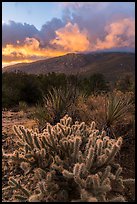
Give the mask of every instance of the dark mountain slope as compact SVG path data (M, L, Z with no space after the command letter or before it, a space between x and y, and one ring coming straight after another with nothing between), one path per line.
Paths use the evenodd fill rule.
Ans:
M105 75L108 80L113 80L120 76L121 75L128 73L130 73L134 75L135 69L135 54L133 53L111 52L107 53L103 52L101 53L76 54L72 53L63 56L51 58L50 59L42 60L30 63L23 63L5 67L3 68L3 72L21 71L30 74L46 74L50 72L62 73L69 74L77 74L77 73L81 74L85 76L95 73L101 73Z

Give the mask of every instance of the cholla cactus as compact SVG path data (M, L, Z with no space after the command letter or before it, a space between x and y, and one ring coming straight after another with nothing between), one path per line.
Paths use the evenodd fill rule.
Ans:
M122 194L124 187L124 179L120 176L122 169L119 164L115 164L114 159L122 144L122 139L120 136L117 140L111 139L107 136L105 131L99 132L96 128L94 120L89 127L84 122L80 123L77 121L72 125L72 119L67 115L54 126L47 124L47 126L42 133L26 129L22 126L14 126L14 130L18 138L17 143L19 147L18 151L12 155L2 155L6 157L10 157L14 162L20 163L20 167L24 170L24 174L27 176L30 172L34 172L34 177L37 181L37 185L35 191L31 192L26 190L27 194L24 199L29 202L40 201L38 202L61 201L69 201L76 202L74 201L99 202L123 202L126 200L120 195L109 200L110 196L115 192ZM18 188L23 191L21 187L12 179L12 183L14 181L14 189ZM23 198L19 195L15 198ZM75 195L71 194L75 191Z

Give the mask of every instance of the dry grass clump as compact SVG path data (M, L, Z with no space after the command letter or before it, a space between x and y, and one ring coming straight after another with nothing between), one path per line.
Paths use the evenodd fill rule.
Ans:
M123 93L119 91L114 91L113 93L105 94L101 94L96 96L94 95L88 97L85 101L81 99L78 102L76 108L76 114L80 121L83 119L88 124L89 124L91 120L94 120L98 126L99 129L104 129L110 131L112 135L113 134L115 130L114 129L118 126L124 126L128 125L133 127L134 121L134 94L131 92ZM120 134L120 133L121 132L117 133Z

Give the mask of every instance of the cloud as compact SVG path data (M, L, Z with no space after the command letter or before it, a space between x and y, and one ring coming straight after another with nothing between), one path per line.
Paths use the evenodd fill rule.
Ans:
M125 19L120 20L116 22L111 23L111 24L106 26L105 29L107 33L104 40L97 39L97 44L96 42L95 50L100 49L107 49L115 47L134 47L135 41L135 21L133 19L129 18L125 18Z
M89 38L91 42L95 41L98 38L103 39L106 34L104 28L108 25L116 21L126 18L135 18L134 4L132 5L131 3L125 2L65 2L64 4L65 6L64 11L65 15L65 19L67 19L68 18L71 23L76 23L79 27L80 30L86 29L89 33Z
M74 52L85 51L89 49L89 44L90 44L88 40L86 30L80 31L78 25L76 24L73 25L73 24L69 22L69 23L66 24L65 27L59 29L55 32L57 37L53 41L52 39L51 44L53 44L60 47L66 51L70 52Z
M61 19L55 18L52 19L52 20L45 23L42 27L38 34L35 36L40 40L41 46L46 46L48 45L49 47L49 42L56 37L56 30L58 30L60 28L65 26L65 21L64 23Z
M2 59L3 63L10 62L21 62L19 61L26 62L31 62L40 59L44 59L47 57L60 56L66 54L67 52L61 50L51 49L50 47L42 48L40 47L40 43L37 39L33 38L26 38L24 41L23 45L18 42L19 43L15 45L11 44L7 44L5 48L4 46L2 49Z
M61 4L63 10L62 19L54 18L50 21L46 22L39 30L33 25L19 23L11 21L7 24L3 22L2 25L2 60L6 63L7 61L12 63L18 61L32 61L48 57L52 57L61 55L65 54L69 52L76 52L93 51L117 48L126 48L124 47L135 48L135 17L134 4L130 2L64 2L59 4Z
M9 23L3 23L2 26L2 45L3 47L8 44L16 44L17 40L21 41L25 41L23 40L28 37L34 37L37 33L38 35L38 31L34 25L30 25L26 23L22 24L23 23L17 23L13 21L9 21Z

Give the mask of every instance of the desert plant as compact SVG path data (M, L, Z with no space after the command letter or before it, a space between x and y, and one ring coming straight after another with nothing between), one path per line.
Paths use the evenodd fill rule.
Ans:
M32 114L32 118L36 121L37 125L38 128L40 132L42 131L45 126L46 122L49 121L47 122L52 122L52 120L51 116L47 110L47 108L45 106L38 104L37 105L33 107Z
M3 107L10 108L14 107L19 105L19 101L23 101L27 103L28 105L32 105L38 103L42 98L42 91L41 91L39 82L36 75L30 75L23 73L19 72L15 73L14 72L10 73L5 72L2 76L2 85L3 83L2 90L2 102Z
M49 122L54 125L55 124L58 122L63 115L69 113L71 114L74 109L74 107L72 111L72 108L74 105L79 96L80 93L78 89L74 86L70 84L67 84L66 86L58 88L55 88L53 87L49 90L47 95L42 98L44 98L43 103L43 105L37 106L36 107L34 113L34 117L38 122L42 130L45 126L45 124L43 123Z
M77 109L78 109L80 118L82 118L88 123L92 120L94 120L98 126L99 130L104 129L108 132L106 133L112 135L110 136L115 136L115 134L121 135L120 130L118 133L118 127L125 125L126 126L131 123L131 120L133 116L135 111L134 108L134 96L133 92L123 93L119 91L113 91L115 92L111 92L108 94L101 94L96 96L92 95L88 97L86 101L78 104Z
M26 112L28 107L27 103L24 101L20 101L19 104L19 110L20 110L24 112Z
M99 131L96 129L96 125L94 121L88 127L84 122L80 123L77 120L73 125L72 120L67 114L61 121L52 127L49 123L41 134L36 129L35 131L27 129L22 126L14 126L14 130L18 138L17 144L18 146L18 150L12 154L7 154L3 153L3 157L10 159L17 165L20 165L24 172L25 177L30 174L34 175L33 184L35 181L35 189L28 189L22 186L21 182L13 178L10 178L9 183L12 189L21 191L21 194L16 195L16 190L14 197L20 201L37 202L64 201L64 202L69 201L76 202L74 201L101 202L123 202L126 200L122 195L125 183L130 183L133 187L134 180L131 179L125 180L120 176L122 169L119 164L116 164L114 160L115 156L119 151L122 144L122 138L112 139L107 136L105 131ZM115 197L114 193L119 193Z
M112 126L117 122L124 119L124 118L127 114L127 113L131 112L132 109L133 111L133 102L132 98L130 94L121 94L121 92L114 92L110 94L109 95L107 102L106 113L106 117L105 130L110 131L112 135Z
M99 73L96 73L92 74L89 78L85 78L82 82L82 87L84 90L88 95L93 94L97 94L103 92L108 92L109 90L108 82L106 80L103 74Z
M115 86L117 90L119 90L123 92L134 91L135 87L135 79L133 75L129 74L126 74L123 76L118 80L117 80L115 84L117 84Z
M79 100L76 107L79 116L79 120L81 121L83 120L88 124L90 124L90 121L95 121L99 129L102 129L105 122L106 116L106 102L107 98L105 94L101 94L97 95L91 95L81 100L80 98Z
M50 112L51 116L51 117L55 118L53 119L53 123L59 122L59 120L61 116L67 107L70 106L69 97L70 99L70 93L69 89L68 92L63 89L59 88L58 89L54 88L52 88L48 93L46 97L45 98L45 104L44 104L48 111Z

